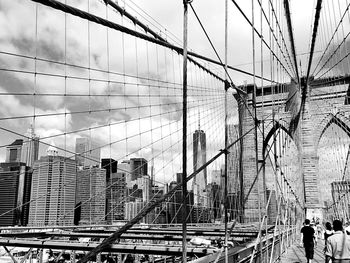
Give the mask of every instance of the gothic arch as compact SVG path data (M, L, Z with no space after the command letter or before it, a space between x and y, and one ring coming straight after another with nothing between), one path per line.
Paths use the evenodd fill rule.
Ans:
M282 129L284 131L292 138L293 138L289 130L283 125L279 122L276 122L275 124L270 130L265 138L264 142L263 143L263 153L265 153L267 145L269 141L274 134L278 129Z
M332 113L331 117L323 128L319 135L318 134L317 143L317 147L323 135L330 125L334 123L335 124L338 126L350 137L350 128L348 124L343 121L345 120L341 120L341 115L338 113L334 115ZM327 120L328 118L323 121L323 122Z

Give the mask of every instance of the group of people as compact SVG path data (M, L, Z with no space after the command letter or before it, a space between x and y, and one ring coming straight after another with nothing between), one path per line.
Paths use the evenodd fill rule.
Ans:
M339 220L333 220L333 227L329 221L325 225L325 230L323 235L325 242L324 252L325 256L325 263L350 263L350 237L349 232L343 229L343 223ZM304 247L307 260L308 263L312 262L314 254L314 248L317 244L317 240L320 232L319 229L322 226L316 227L310 225L310 220L306 218L304 225L301 230L301 243Z

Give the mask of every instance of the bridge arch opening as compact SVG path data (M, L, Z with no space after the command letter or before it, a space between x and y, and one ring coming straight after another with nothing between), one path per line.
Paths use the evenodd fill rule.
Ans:
M286 196L295 202L302 202L303 190L303 183L300 170L298 148L289 130L280 122L276 122L271 128L264 139L263 146L262 155L267 157L265 161L266 165L265 177L267 191L278 189ZM277 166L277 169L273 168Z
M324 127L318 139L317 146L317 156L319 161L318 170L318 177L317 178L319 186L318 188L320 204L326 208L330 206L335 202L337 202L338 190L334 188L335 184L339 184L339 182L350 180L350 173L348 165L350 156L350 129L348 125L336 115L333 115L326 125ZM346 213L337 217L349 218L350 214L349 209L345 209Z

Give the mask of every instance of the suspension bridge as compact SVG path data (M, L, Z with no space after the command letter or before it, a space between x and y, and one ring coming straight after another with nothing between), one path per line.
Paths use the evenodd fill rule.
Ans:
M340 218L344 223L350 223L350 178L348 165L350 156L350 99L349 54L350 17L348 0L281 1L277 0L174 1L98 0L77 1L61 0L16 0L0 2L0 184L0 262L271 262L303 262L302 249L295 247L303 220L307 218L317 225ZM322 260L322 252L317 252L318 260Z

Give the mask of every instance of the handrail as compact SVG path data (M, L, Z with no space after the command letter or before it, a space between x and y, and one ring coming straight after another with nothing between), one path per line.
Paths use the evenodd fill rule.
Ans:
M229 262L235 262L242 263L249 262L255 246L255 242L254 241L241 248L240 246L236 247L229 248L228 254ZM271 252L273 247L280 243L282 237L286 237L287 231L290 237L295 234L296 226L291 226L288 230L284 231L278 233L270 234L266 237L262 238L261 242L262 250L263 257L266 252ZM191 263L211 263L215 262L222 263L226 260L225 259L224 255L220 255L220 251L217 252L188 262ZM261 257L260 250L257 250L255 254L254 258ZM279 257L279 253L275 253L275 260ZM271 241L274 240L274 242Z

